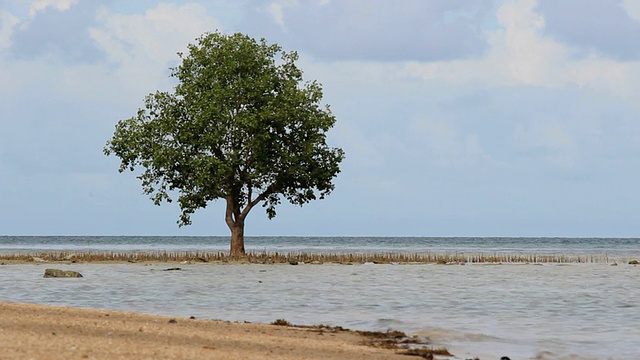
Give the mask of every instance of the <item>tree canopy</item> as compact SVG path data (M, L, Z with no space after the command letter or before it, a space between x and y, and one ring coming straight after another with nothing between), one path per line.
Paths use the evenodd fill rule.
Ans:
M298 59L297 52L285 52L276 44L269 44L263 39L259 41L240 33L227 35L216 32L201 35L195 44L188 45L188 54L179 53L182 63L171 70L171 76L178 80L172 93L159 91L148 95L135 116L118 122L113 136L104 148L105 155L114 154L122 160L119 171L143 169L139 177L144 191L158 205L164 202L171 202L176 195L182 212L178 222L180 226L191 224L190 214L219 198L226 201L225 220L231 231L231 256L244 255L244 221L250 210L261 202L269 218L276 216L276 207L284 199L293 204L302 205L318 198L322 199L334 189L333 179L340 172L339 165L344 157L343 149L328 147L325 134L337 122L328 105L321 105L322 87L317 81L303 81L303 72L294 64Z

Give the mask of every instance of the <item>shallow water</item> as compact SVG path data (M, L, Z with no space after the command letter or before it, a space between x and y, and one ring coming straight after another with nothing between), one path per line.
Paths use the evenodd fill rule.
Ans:
M246 237L246 251L260 252L357 253L429 253L474 254L549 254L569 256L588 256L605 257L615 261L640 257L640 238L500 238L482 237L478 238L442 237ZM208 251L212 252L227 251L229 247L229 237L223 237L107 236L0 236L0 254L20 252L67 251L73 252L86 251L108 252L137 251L151 252L156 251Z
M626 265L612 266L604 264L538 265L306 265L180 265L183 271L161 271L173 265L146 266L139 264L73 264L56 267L80 271L85 277L81 279L43 279L42 275L47 265L0 265L0 301L8 301L131 311L176 316L258 322L269 322L282 318L297 324L318 324L339 325L355 329L378 330L395 329L430 337L436 344L446 346L460 359L475 356L485 359L497 359L506 354L514 359L620 359L638 358L640 354L640 310L637 302L640 267Z

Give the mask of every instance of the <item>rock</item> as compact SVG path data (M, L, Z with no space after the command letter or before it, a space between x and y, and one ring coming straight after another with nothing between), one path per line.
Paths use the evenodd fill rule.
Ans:
M299 263L299 262L295 260L293 260L289 261L289 264L292 265L298 265Z
M46 262L48 261L44 259L39 257L32 257L32 261L37 262Z
M178 271L183 270L179 267L174 267L172 268L168 268L163 271Z
M80 278L84 276L78 272L69 270L51 269L46 269L44 273L44 278Z
M639 265L640 263L639 261L634 259L635 260L630 260L628 263L628 264L633 265Z

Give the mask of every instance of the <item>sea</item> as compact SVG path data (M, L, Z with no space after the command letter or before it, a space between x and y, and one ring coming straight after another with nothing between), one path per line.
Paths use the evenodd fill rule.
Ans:
M182 317L268 323L280 318L299 325L324 324L362 330L397 330L427 338L435 347L447 347L455 359L499 359L506 355L513 359L640 359L640 266L629 265L629 260L640 259L640 238L558 238L354 237L247 237L246 251L288 253L411 253L490 254L587 256L597 261L582 263L472 263L447 265L429 264L298 264L178 264L182 271L162 271L176 264L55 264L59 269L80 271L85 277L79 279L46 279L42 277L46 263L0 265L0 301L128 311ZM228 250L228 237L35 236L0 236L0 254L55 252L219 252Z

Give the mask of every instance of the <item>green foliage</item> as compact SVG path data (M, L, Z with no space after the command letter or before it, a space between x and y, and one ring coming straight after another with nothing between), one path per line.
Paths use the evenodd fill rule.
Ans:
M227 221L242 222L251 208L262 202L270 219L283 198L293 204L302 205L317 198L322 199L335 188L331 181L339 172L339 164L345 156L341 149L328 147L324 135L336 122L328 106L321 106L322 88L316 81L303 82L302 72L295 64L298 57L296 52L285 52L277 45L255 40L243 34L224 35L216 32L205 34L188 46L188 54L179 53L183 63L172 70L171 76L179 81L173 93L157 92L146 96L144 107L133 117L119 122L113 136L104 148L105 155L116 154L121 160L120 171L144 169L139 176L145 193L156 203L171 202L176 193L182 213L178 223L182 226L190 224L190 215L213 200L224 198L227 202Z

